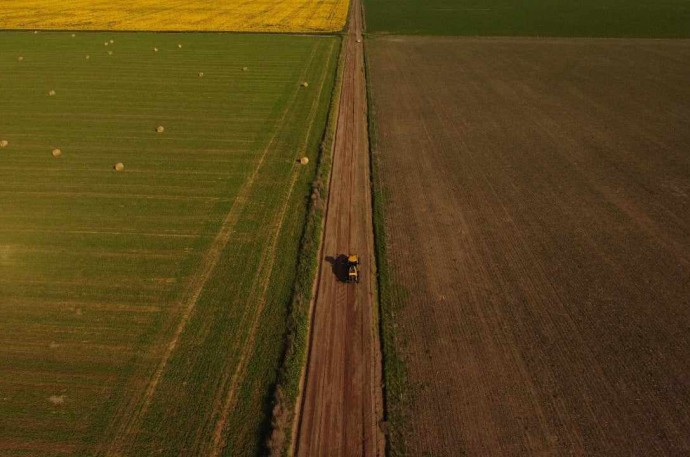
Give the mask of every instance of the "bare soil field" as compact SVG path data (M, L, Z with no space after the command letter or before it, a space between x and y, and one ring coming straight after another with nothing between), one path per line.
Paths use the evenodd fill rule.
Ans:
M383 37L367 41L374 112L374 159L377 183L375 209L385 231L383 297L389 441L394 455L685 455L690 453L690 159L690 41L585 39L490 39Z

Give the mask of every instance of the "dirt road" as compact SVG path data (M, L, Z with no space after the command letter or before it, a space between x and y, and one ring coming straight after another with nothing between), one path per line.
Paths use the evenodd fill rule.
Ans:
M394 391L395 383L388 383L388 441L394 455L474 456L493 455L688 455L690 451L690 175L690 85L690 40L647 40L387 37L378 37L367 42L377 139L373 156L377 164L377 185L384 185L387 260L391 282L383 299L386 331L394 333L395 349L406 363L408 390Z
M306 456L366 456L383 455L383 437L378 425L382 414L379 343L376 329L374 251L370 188L365 85L361 8L359 0L353 0L349 30L346 37L343 81L324 238L323 255L314 310L307 376L296 444L296 454ZM338 256L358 254L362 261L360 284L345 284L338 276Z

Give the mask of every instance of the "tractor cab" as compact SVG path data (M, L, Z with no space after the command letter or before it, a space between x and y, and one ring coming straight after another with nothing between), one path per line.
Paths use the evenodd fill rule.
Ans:
M353 283L359 283L359 260L357 255L350 255L347 259L348 282Z

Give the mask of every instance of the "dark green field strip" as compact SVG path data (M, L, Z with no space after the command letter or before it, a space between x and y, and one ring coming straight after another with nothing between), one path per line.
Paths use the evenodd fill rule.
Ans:
M201 136L196 140L203 144L205 137L210 144L220 141L229 144L245 145L251 142L253 128L260 117L252 119L212 119L207 120L170 118L166 116L157 116L144 121L124 116L120 119L113 116L94 117L98 113L89 113L85 104L85 116L78 118L61 112L60 107L56 108L52 115L59 114L64 117L49 127L41 127L38 123L41 117L51 117L51 115L45 116L43 109L41 114L28 112L24 119L18 118L16 125L24 125L22 133L28 144L39 145L38 141L51 137L53 141L66 140L79 144L87 137L102 141L112 138L112 123L120 124L122 139L129 142L139 141L139 145L156 144L166 144L172 147L185 147L184 141L196 130L212 132L232 132L242 135L238 138L227 139L219 135ZM166 135L156 135L154 129L160 125L166 127ZM177 109L179 105L171 103L168 109ZM109 143L104 143L101 147L107 147ZM77 127L76 132L69 129ZM84 136L78 133L83 130Z
M213 202L208 198L191 198L187 197L171 198L151 198L134 194L128 194L129 202L119 202L123 197L119 198L92 192L66 192L61 194L58 190L54 195L48 192L32 194L28 192L15 194L11 200L16 209L0 216L0 218L12 219L15 215L20 217L25 216L40 219L44 217L62 218L67 214L83 212L85 218L91 218L93 214L106 218L111 218L124 222L123 217L131 217L154 223L160 223L161 215L167 215L179 210L181 213L176 223L187 223L186 219L192 219L200 214L208 211ZM50 201L50 208L46 208L45 204L46 200ZM59 230L59 226L54 227Z
M85 214L72 214L68 208L59 208L54 212L41 207L39 212L27 212L23 214L10 216L0 215L0 223L7 226L16 226L20 229L34 226L39 222L47 224L55 228L59 227L67 230L76 230L93 227L93 219ZM114 230L129 228L137 232L150 232L158 229L165 233L165 231L181 231L188 234L184 231L191 224L198 224L199 218L203 216L203 212L174 219L166 222L165 230L160 228L161 220L150 216L140 215L136 210L131 214L127 211L114 211L107 217L101 217L101 222ZM137 209L140 211L160 209L160 206L140 204ZM170 206L168 210L174 213L174 206ZM88 211L89 207L80 207L84 211ZM122 217L129 217L129 221L123 221ZM115 208L121 209L117 204ZM99 208L94 206L94 210ZM69 221L64 220L69 217Z
M29 188L39 191L53 189L58 185L63 192L77 192L85 188L97 188L117 199L113 190L117 189L122 196L131 193L144 194L152 196L163 194L175 196L200 196L216 198L226 185L228 175L239 177L244 176L238 166L238 171L225 173L215 172L186 172L181 166L176 170L162 170L141 165L133 170L128 166L126 180L113 176L111 168L103 169L103 163L110 163L96 157L93 165L76 170L68 168L59 169L54 166L30 166L19 163L6 164L0 173L0 189L5 192L15 188L19 191Z
M3 291L3 299L18 301L23 297L31 297L40 296L47 302L52 302L68 300L77 297L82 300L96 304L110 300L114 297L119 301L129 303L144 303L161 302L160 288L152 288L146 289L142 288L134 289L126 286L114 284L98 284L98 288L94 287L85 288L84 283L67 283L55 284L42 281L35 282L24 282L20 284L16 284L11 288L5 283L1 284Z
M143 194L130 192L115 196L105 193L87 192L83 192L64 190L58 192L46 190L30 190L4 191L0 191L0 196L10 194L15 196L18 195L29 198L36 198L49 197L55 200L62 198L73 198L114 200L110 204L117 204L117 200L125 200L135 198L153 201L158 200L178 202L195 202L199 204L219 202L228 202L232 200L216 197L194 196L156 194Z
M0 229L0 234L5 244L2 249L3 261L7 261L12 258L12 249L24 249L44 247L69 250L89 249L104 252L163 251L170 252L183 251L187 252L193 249L199 234L193 232L183 233L164 232L154 233L138 232L131 229L123 232L105 229L101 230L79 230L75 231L27 228L20 229L4 227Z
M235 383L251 382L253 394L241 400L253 413L252 419L238 422L233 417L226 426L243 439L226 443L233 449L252 454L261 447L266 404L283 345L285 307L291 291L296 252L313 169L296 165L296 158L306 154L315 163L331 85L335 38L207 34L84 34L4 32L0 37L0 105L9 115L0 116L0 139L10 142L0 153L0 407L7 412L0 420L0 455L89 455L116 439L122 412L141 394L181 318L182 298L225 218L243 194L231 237L201 298L191 329L174 354L149 411L133 435L124 437L126 449L151 450L145 436L160 426L169 452L179 453L190 445L208 446L189 436L209 438L213 430L210 408L204 423L189 420ZM252 325L267 317L253 337L261 355L231 381L238 361L230 352L251 354L255 346L243 347ZM174 402L182 379L191 382L208 371L207 381L190 389L184 401ZM243 190L265 151L265 157L248 193ZM116 161L125 163L125 172L117 173L111 169ZM160 412L173 414L173 419L157 422ZM50 154L55 147L63 151L58 159ZM159 124L166 128L163 134L154 132ZM196 371L190 377L185 370L188 365ZM265 313L254 314L260 303Z
M108 363L134 355L134 345L140 336L138 326L149 324L161 309L145 305L147 301L141 301L128 305L119 304L111 309L106 309L98 302L81 301L77 303L65 304L15 305L11 309L3 307L3 315L7 317L0 326L2 334L4 374L12 370L15 380L24 375L25 367L11 360L21 355L26 364L45 370L50 363L58 363L62 366L54 374L59 377L67 372L91 367L100 360ZM40 365L36 365L36 357L42 350L46 356ZM16 328L21 324L22 333Z
M3 268L0 272L2 277L0 281L31 280L37 278L50 277L50 281L58 281L76 278L80 281L96 281L100 278L104 280L110 279L117 282L127 279L133 271L155 271L161 277L135 279L134 283L159 280L161 278L174 278L178 263L185 253L179 253L175 256L165 256L161 255L149 256L138 253L120 254L109 252L105 252L95 256L84 251L70 252L63 250L48 251L44 249L13 253L13 263L22 265L22 269Z
M520 2L505 0L365 0L367 31L378 33L434 35L495 36L542 36L619 37L690 37L690 0L667 0L662 2L650 0L529 0Z
M242 160L215 160L211 159L199 160L195 157L184 158L179 156L174 158L156 157L148 156L143 158L139 154L106 152L96 155L80 155L78 151L74 157L64 157L65 151L59 162L50 163L50 153L40 152L37 156L25 161L16 161L12 163L8 160L5 169L10 174L15 174L19 171L28 171L39 170L47 174L61 171L70 176L70 181L82 178L85 174L89 178L100 176L102 182L106 181L111 182L119 178L108 178L115 163L123 162L128 173L128 178L121 179L125 186L129 181L129 175L133 181L138 173L146 173L150 180L158 178L162 180L167 177L171 180L177 180L178 175L186 175L220 179L233 175L238 178L242 177ZM185 171L185 164L195 165L194 169ZM226 172L222 171L222 167L232 168Z
M74 303L67 306L44 301L28 304L24 302L12 303L12 309L0 309L3 319L0 329L0 344L4 350L0 363L0 380L3 414L0 420L3 444L15 442L33 446L39 443L47 444L43 453L33 447L30 455L41 453L55 455L55 449L67 444L76 445L81 443L90 423L100 412L100 406L94 399L103 398L107 393L107 386L112 385L121 375L122 368L133 355L140 336L140 325L151 325L152 313L132 313L130 305L128 312L101 312L99 302ZM64 404L58 407L48 401L51 397L58 402L63 394L67 396ZM27 442L26 430L40 430ZM1 455L10 455L4 448Z
M428 455L685 455L690 451L688 406L690 261L690 132L687 128L690 99L690 42L686 40L546 39L380 37L369 42L377 135L375 152L385 196L383 203L389 287L383 297L385 339L395 345L386 360L390 439L393 454Z
M36 368L35 360L36 354L42 354L45 360L39 367L47 372L59 370L61 374L88 371L97 368L103 373L103 366L113 366L112 370L117 371L117 362L122 362L127 358L134 355L130 345L135 343L138 336L134 331L126 332L128 326L122 324L119 328L122 332L116 332L104 323L101 328L89 329L91 333L87 335L77 335L83 328L76 326L70 332L66 331L59 335L60 342L39 340L26 342L21 345L9 343L6 349L6 356L3 362L3 367L12 366L5 372L14 372L13 378L16 382L20 376L29 376L24 372L32 367ZM98 352L101 358L97 358L82 349L87 347ZM51 326L62 325L71 327L74 323L63 320ZM45 331L47 325L41 326L37 325L31 328L37 332ZM133 320L129 324L141 323ZM69 365L69 370L65 370L65 365Z
M153 314L160 312L160 307L152 306L145 302L138 302L130 304L121 303L105 304L101 302L66 302L47 306L43 303L36 305L29 305L25 301L15 302L10 306L4 306L2 311L4 316L2 341L4 347L9 348L14 346L19 347L35 342L47 347L45 335L39 333L34 335L26 335L21 341L9 336L8 332L16 331L16 323L30 319L33 324L54 325L65 323L71 328L74 323L90 323L91 319L100 322L114 322L126 335L129 331L137 335L136 324L141 324ZM81 342L83 338L80 333L62 334L62 345ZM118 351L127 349L127 340L123 338L119 345L113 346ZM88 309L89 319L83 318L83 310L79 315L76 310Z

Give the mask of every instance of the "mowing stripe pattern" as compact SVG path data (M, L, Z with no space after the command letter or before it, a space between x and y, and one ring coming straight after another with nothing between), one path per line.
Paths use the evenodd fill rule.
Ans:
M218 454L255 453L262 444L262 431L268 418L270 389L280 359L296 255L314 168L297 164L296 158L307 155L315 164L333 79L336 38L209 34L185 35L5 32L0 43L0 97L13 114L0 118L0 137L8 142L0 154L0 250L0 406L0 454L121 453L132 455L163 453L193 453L208 447L231 388L239 393L227 408ZM124 172L114 172L113 163L124 163ZM63 152L57 159L50 154L55 147Z

